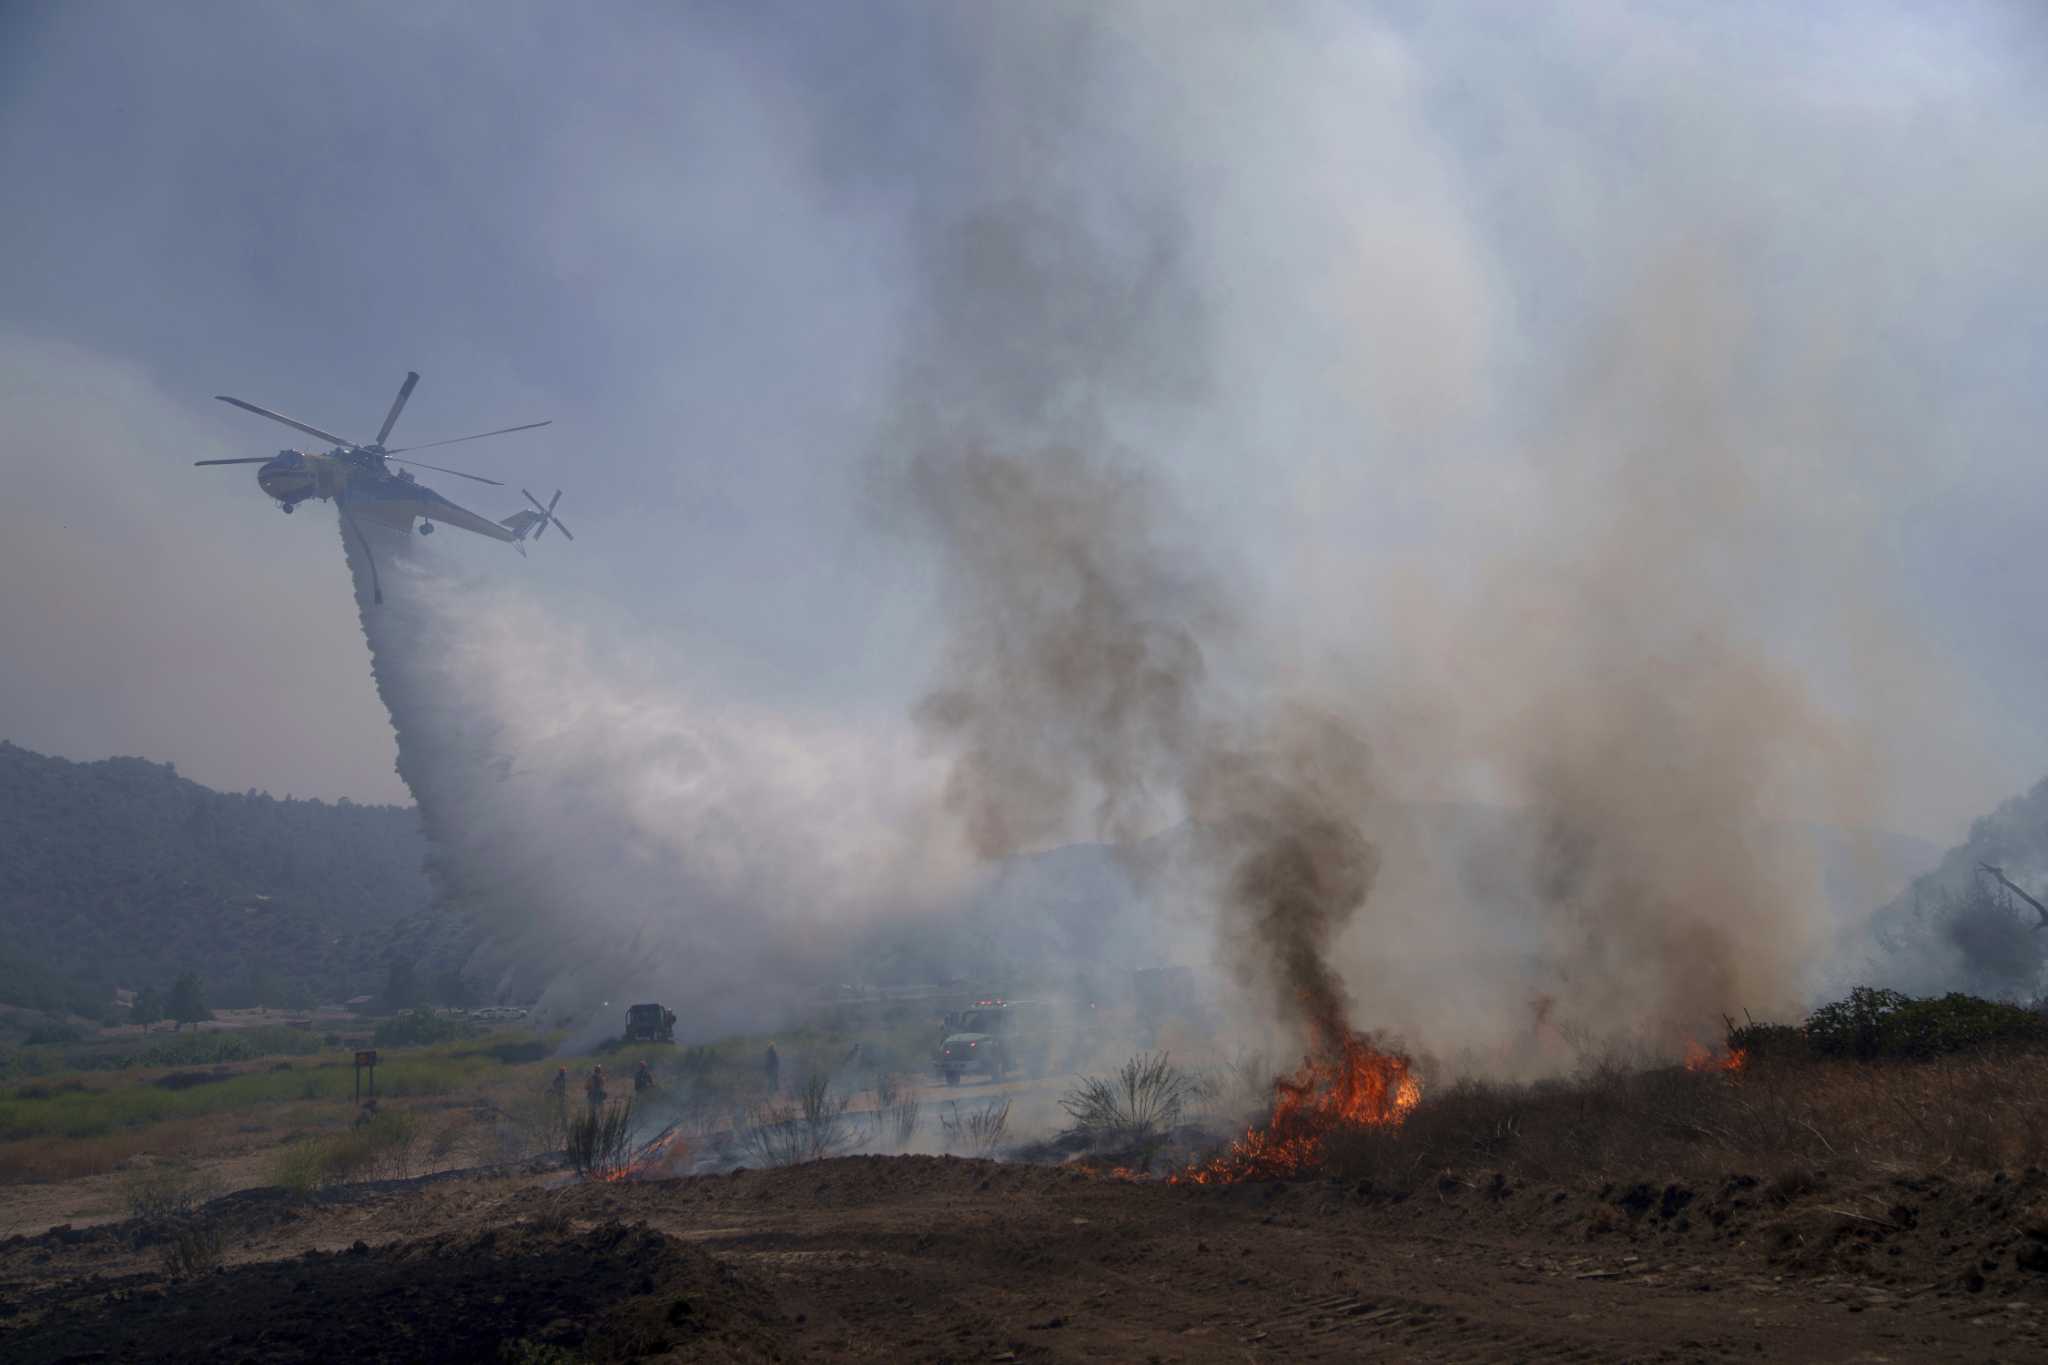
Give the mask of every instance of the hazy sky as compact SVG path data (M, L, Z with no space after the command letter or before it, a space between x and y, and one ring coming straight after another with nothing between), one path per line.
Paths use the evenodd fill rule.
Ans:
M1734 319L1718 360L1761 491L1734 614L1881 742L1889 794L1873 818L1938 839L2048 769L2048 623L2039 527L2048 513L2048 46L2034 5L820 4L153 4L0 7L0 457L11 497L0 553L0 738L78 758L136 752L221 788L402 800L328 507L279 516L244 469L193 470L191 460L265 454L304 439L210 399L228 392L367 440L406 369L423 372L398 442L552 417L554 426L441 453L508 488L425 480L492 517L559 486L575 544L544 541L526 561L487 541L437 537L444 554L527 587L562 627L658 656L691 686L848 724L903 715L921 690L936 637L931 558L894 523L877 470L933 342L932 299L977 215L1055 225L1025 241L1035 269L1115 291L1162 277L1187 300L1106 424L1120 442L1157 446L1187 520L1270 619L1274 668L1340 655L1379 679L1404 671L1383 581L1468 591L1495 545L1575 516L1546 472L1589 373L1639 347L1671 291L1725 302ZM1057 338L1062 319L949 310L947 326Z

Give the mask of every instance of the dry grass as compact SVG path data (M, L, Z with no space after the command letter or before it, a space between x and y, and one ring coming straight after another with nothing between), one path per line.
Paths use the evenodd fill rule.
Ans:
M921 1122L922 1106L914 1086L907 1079L888 1073L876 1076L873 1089L873 1111L874 1143L898 1151L907 1150L914 1140Z
M160 1247L160 1263L167 1278L178 1280L194 1279L218 1269L223 1263L223 1238L218 1224L203 1218L180 1219L167 1229Z
M606 1178L623 1169L629 1162L632 1150L632 1101L612 1102L602 1108L582 1110L567 1121L566 1150L571 1164L578 1174L587 1177Z
M1329 1174L1404 1190L1447 1170L1495 1169L1523 1179L1557 1181L1630 1172L1705 1178L1745 1170L1767 1175L1816 1167L1842 1172L2009 1171L2048 1164L2048 1052L1956 1055L1916 1062L1817 1061L1755 1065L1737 1073L1601 1068L1576 1078L1524 1086L1462 1083L1432 1094L1396 1129L1347 1132L1334 1137L1327 1148Z
M1133 1056L1114 1077L1082 1077L1059 1101L1071 1120L1073 1130L1106 1140L1143 1143L1175 1127L1197 1091L1197 1083L1189 1073L1173 1065L1165 1052Z
M123 1170L138 1158L188 1161L246 1150L261 1140L255 1133L268 1131L272 1123L283 1126L302 1116L299 1106L263 1112L260 1128L252 1114L220 1114L173 1121L91 1137L44 1136L0 1143L0 1185L39 1182L58 1182ZM332 1106L307 1106L325 1111Z
M999 1098L963 1110L958 1102L949 1101L940 1113L940 1124L947 1151L978 1158L991 1158L1004 1137L1011 1106L1009 1098Z
M132 1168L122 1181L122 1196L131 1218L147 1220L159 1220L188 1214L222 1193L222 1183L217 1172L195 1169L181 1163L154 1162Z
M771 1167L789 1166L842 1154L859 1143L859 1127L847 1116L851 1097L832 1093L827 1075L816 1073L799 1087L794 1102L772 1102L759 1105L735 1119L738 1144L760 1165Z

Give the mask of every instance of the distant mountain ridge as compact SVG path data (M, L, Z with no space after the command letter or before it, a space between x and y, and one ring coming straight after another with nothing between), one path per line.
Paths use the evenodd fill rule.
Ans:
M201 974L213 1004L297 1004L378 990L394 955L412 961L425 981L433 970L458 965L472 934L457 918L430 911L431 889L422 868L427 846L414 809L218 792L178 776L173 766L130 757L75 763L0 742L0 1002L50 1008L82 999L110 1000L114 988L166 987L183 970Z

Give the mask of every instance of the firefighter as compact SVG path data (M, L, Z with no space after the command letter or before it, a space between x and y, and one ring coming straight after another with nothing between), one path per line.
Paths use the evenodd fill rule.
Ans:
M779 1054L772 1040L767 1048L764 1060L764 1070L768 1088L771 1095L779 1095Z
M604 1103L606 1096L605 1080L602 1065L598 1064L593 1067L586 1085L586 1097L593 1118Z
M565 1105L569 1079L567 1069L565 1065L559 1067L548 1088L548 1093L555 1101L558 1107Z
M638 1064L634 1077L634 1084L636 1095L655 1087L655 1081L648 1062L643 1058Z

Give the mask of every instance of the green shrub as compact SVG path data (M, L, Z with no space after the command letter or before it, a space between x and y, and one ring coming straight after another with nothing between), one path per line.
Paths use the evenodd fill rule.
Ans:
M1804 1027L1749 1020L1739 1026L1729 1019L1726 1035L1726 1046L1731 1053L1740 1052L1749 1061L1794 1059L1811 1055Z
M403 1179L411 1177L418 1148L419 1122L409 1110L381 1110L345 1132L318 1139L302 1140L284 1148L273 1167L273 1180L281 1187L303 1196L326 1187L379 1179Z
M29 1028L23 1040L25 1046L43 1046L76 1043L84 1036L79 1028L60 1018L46 1017Z
M276 1185L296 1195L307 1196L318 1190L325 1182L325 1145L318 1141L301 1140L287 1146L280 1152L271 1176Z
M1809 1047L1817 1055L1863 1059L1929 1057L1992 1044L2048 1041L2048 1017L2018 1005L1956 993L1937 998L1913 998L1894 991L1859 987L1845 1000L1820 1007L1809 1016L1804 1030Z
M1844 999L1817 1007L1799 1027L1751 1021L1737 1027L1730 1020L1728 1047L1744 1051L1752 1060L1810 1057L1874 1060L1924 1059L1990 1045L2048 1043L2048 1016L2023 1006L1956 993L1940 997L1915 998L1888 989L1857 987Z
M380 1047L424 1046L474 1037L480 1031L476 1025L456 1017L424 1011L410 1011L379 1022L374 1031L373 1042Z
M405 1179L411 1176L419 1125L414 1115L408 1110L394 1109L378 1111L365 1122L361 1120L348 1132L328 1140L325 1164L326 1182L336 1184L375 1179Z
M250 1029L155 1035L146 1038L0 1049L0 1078L51 1074L63 1071L111 1071L143 1068L215 1065L279 1055L306 1055L320 1051L321 1043L310 1033L281 1026L267 1026Z
M1821 1006L1809 1015L1805 1028L1808 1045L1819 1055L1838 1057L1875 1058L1883 1052L1883 1034L1886 1020L1908 1002L1908 997L1896 991L1869 987L1855 987L1846 999Z

